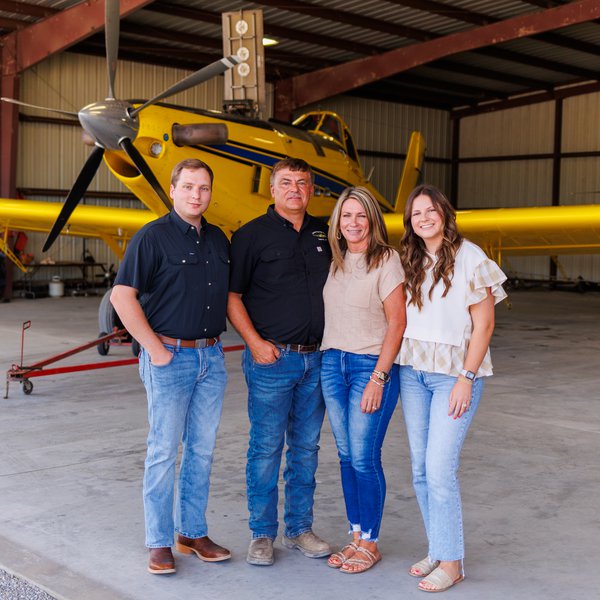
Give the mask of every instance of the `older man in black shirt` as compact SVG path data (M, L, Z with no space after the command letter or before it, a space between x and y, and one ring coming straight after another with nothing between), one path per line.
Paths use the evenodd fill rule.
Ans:
M208 539L205 513L208 499L210 470L227 378L222 347L219 337L226 327L226 307L229 266L229 241L220 229L207 223L203 216L211 200L213 174L208 165L194 158L179 163L173 170L170 189L173 211L143 227L131 240L119 270L111 296L111 301L127 330L141 344L140 375L147 390L149 426L143 490L147 546L149 550L148 572L155 574L174 573L175 566L171 547L177 530L176 550L189 554L194 553L202 560L212 562L230 559L231 552ZM176 458L180 441L183 445L175 523L173 509Z
M266 214L248 223L235 233L232 239L232 264L228 311L229 318L246 342L242 364L249 392L248 407L251 428L247 467L247 493L252 537L246 561L255 565L273 564L273 543L278 527L277 509L278 495L277 485L284 439L287 443L285 478L284 546L297 549L312 559L330 554L330 546L312 532L314 494L320 432L324 415L324 406L320 385L321 354L319 348L324 326L323 291L331 259L326 224L305 213L313 190L313 177L309 166L300 159L285 159L274 166L271 178L271 192L274 199Z

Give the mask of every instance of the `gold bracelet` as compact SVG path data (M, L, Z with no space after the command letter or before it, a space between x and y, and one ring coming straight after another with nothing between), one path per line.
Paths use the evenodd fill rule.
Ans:
M471 385L473 384L473 381L460 374L458 376L458 380L465 382Z
M370 376L370 381L374 383L380 387L384 387L384 384L381 383L377 381L371 377Z

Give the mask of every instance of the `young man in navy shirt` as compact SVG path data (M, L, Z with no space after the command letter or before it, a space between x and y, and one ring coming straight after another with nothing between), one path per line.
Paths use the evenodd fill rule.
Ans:
M177 164L172 172L170 193L174 208L170 213L144 226L131 240L116 278L110 299L128 332L140 343L140 376L147 390L149 427L143 489L146 541L149 552L148 572L155 574L175 573L175 565L171 547L177 531L176 549L210 562L222 561L231 557L231 552L208 539L205 515L208 498L211 464L227 378L222 347L219 337L226 327L226 306L229 270L229 241L220 229L207 223L203 216L211 201L213 177L210 167L199 160L189 159ZM175 517L173 513L176 459L180 441L183 445Z

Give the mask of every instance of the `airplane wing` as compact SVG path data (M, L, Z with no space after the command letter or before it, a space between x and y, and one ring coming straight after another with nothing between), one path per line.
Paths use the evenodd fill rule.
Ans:
M119 258L123 257L127 241L146 223L156 218L155 214L148 210L129 209L101 206L79 205L69 219L67 227L63 230L63 235L77 236L102 239L115 253ZM64 204L25 200L0 199L0 228L4 231L9 229L39 232L49 232Z
M460 232L468 239L482 247L490 257L500 263L502 256L585 254L600 252L600 204L586 205L461 210L457 211L457 222ZM390 238L396 242L400 239L404 231L402 215L385 214L384 217Z

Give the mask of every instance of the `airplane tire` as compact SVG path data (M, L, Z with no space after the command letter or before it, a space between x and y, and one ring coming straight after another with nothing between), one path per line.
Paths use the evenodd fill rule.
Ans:
M97 345L97 348L98 352L101 356L105 356L109 354L110 345L109 341L103 341ZM108 334L103 331L99 333L99 338L103 337L107 335Z
M102 298L98 312L98 323L99 331L106 332L113 332L114 328L116 327L120 329L122 324L115 310L110 302L111 289L108 289Z

